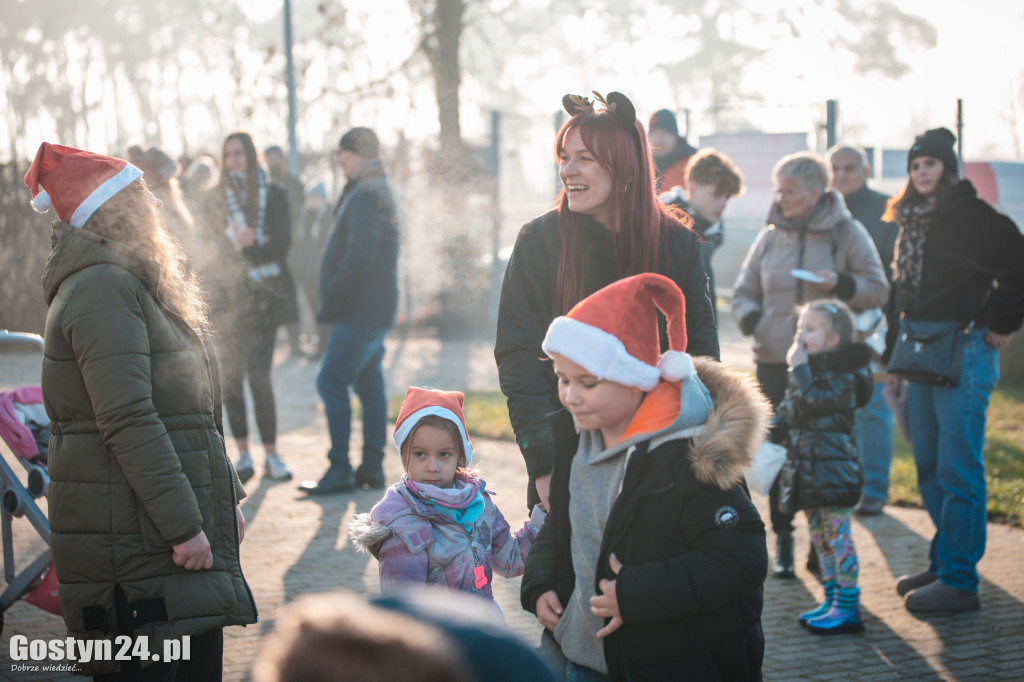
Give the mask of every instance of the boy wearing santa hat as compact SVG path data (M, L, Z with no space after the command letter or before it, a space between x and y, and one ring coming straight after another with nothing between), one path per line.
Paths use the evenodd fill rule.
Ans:
M522 603L552 633L566 658L568 679L759 679L764 643L761 626L762 584L768 570L764 526L747 492L743 474L765 434L770 409L752 381L714 361L686 355L685 301L677 285L659 274L643 274L617 281L587 298L550 325L542 347L553 362L564 412L552 418L572 418L579 434L578 448L562 447L557 451L552 481L549 519L530 552L521 588ZM670 350L660 356L658 310L666 320Z

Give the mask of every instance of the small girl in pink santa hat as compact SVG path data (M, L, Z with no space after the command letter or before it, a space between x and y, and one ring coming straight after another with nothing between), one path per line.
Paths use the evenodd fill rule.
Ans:
M463 393L409 386L396 422L394 437L406 474L386 491L383 499L367 514L357 515L350 525L350 537L358 549L377 557L382 591L412 584L432 584L479 595L494 602L491 585L493 570L508 578L522 575L527 554L542 524L546 513L537 505L529 521L514 535L476 472L467 468L473 453L463 414Z
M578 446L556 449L550 496L550 516L529 557L521 588L521 602L551 633L566 658L566 679L760 680L765 637L761 629L762 587L768 568L764 526L746 488L743 475L766 432L770 409L751 379L709 358L690 358L686 349L685 300L677 285L662 275L648 273L622 279L592 294L550 325L542 347L551 359L566 420L571 417L579 434ZM665 320L669 350L660 354L659 311Z

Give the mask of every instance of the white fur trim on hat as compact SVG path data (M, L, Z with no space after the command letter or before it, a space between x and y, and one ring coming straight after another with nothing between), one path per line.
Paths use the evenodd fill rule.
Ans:
M37 212L42 213L46 213L52 206L51 198L45 190L40 189L40 191L32 199L30 203L32 208Z
M684 352L671 350L664 353L659 360L658 365L659 370L662 377L669 381L677 382L684 381L694 375L695 369L691 356Z
M601 329L562 315L552 322L541 346L548 355L556 353L579 365L598 378L645 390L651 390L658 384L661 374L658 368L643 362L630 354L623 343L615 336Z
M396 429L394 435L394 441L400 453L404 442L423 417L430 415L438 416L454 423L457 427L462 439L463 448L465 452L465 463L467 467L470 463L472 454L472 446L462 421L457 415L447 408L432 405L416 411L407 417Z
M72 227L82 228L94 212L107 201L120 191L142 176L142 170L127 162L120 172L106 180L81 202L73 214L69 222Z

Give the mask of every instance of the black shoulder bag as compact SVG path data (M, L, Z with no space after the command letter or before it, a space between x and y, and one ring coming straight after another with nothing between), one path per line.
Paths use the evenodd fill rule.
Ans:
M974 328L973 321L966 325L956 321L912 320L902 316L899 321L898 334L888 366L888 372L910 381L942 387L956 387L959 381L965 338Z

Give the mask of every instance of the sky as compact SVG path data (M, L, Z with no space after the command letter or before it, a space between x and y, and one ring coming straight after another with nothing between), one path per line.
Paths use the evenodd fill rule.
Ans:
M937 45L934 49L900 46L899 53L912 69L899 80L855 73L850 55L830 48L822 35L808 30L798 39L779 40L766 46L765 56L745 69L748 88L762 95L762 103L749 105L748 118L768 132L810 130L823 120L824 100L838 99L844 133L869 146L905 148L916 133L937 125L955 127L956 98L964 98L966 159L1024 159L1024 51L1019 42L1024 30L1024 3L1020 0L974 0L968 4L927 0L897 0L902 11L926 17L937 29ZM645 12L647 34L617 51L591 41L593 18L582 18L565 27L563 41L544 45L543 68L515 62L515 49L496 57L507 60L516 82L529 84L527 93L490 84L467 77L462 87L462 124L464 136L472 143L483 143L489 130L489 106L523 117L533 117L547 127L564 93L618 90L630 95L644 119L659 108L670 108L683 118L682 108L693 109L694 139L715 131L702 101L690 102L672 88L657 64L673 58L665 30L673 18L670 11L636 0L637 12ZM427 139L437 133L436 113L427 83L414 94L385 107L378 103L353 111L374 123L386 145L397 141L400 132L408 138ZM368 27L380 50L398 55L407 45L410 33L402 23L401 3L381 3L377 0L345 0L349 12L365 12L375 19ZM274 19L284 0L244 0L243 7L254 24ZM300 146L315 149L332 142L337 133L330 125L312 126ZM792 0L748 0L762 7L782 6ZM542 8L547 0L518 0L520 5ZM304 117L330 116L312 109L299 112ZM532 45L526 36L520 37L521 45ZM804 10L812 14L814 5L807 3ZM32 137L46 136L46 130L39 130Z

